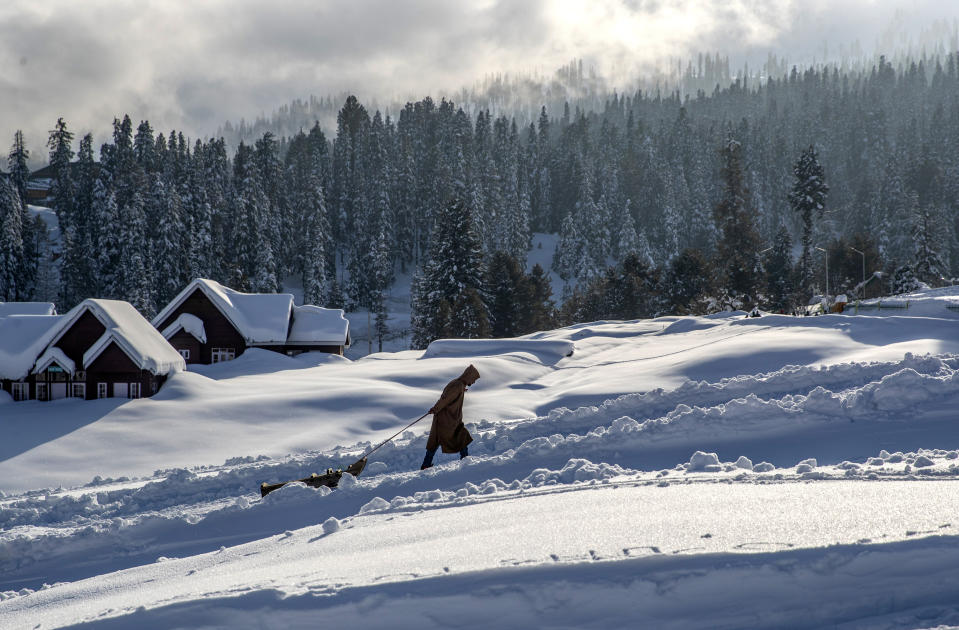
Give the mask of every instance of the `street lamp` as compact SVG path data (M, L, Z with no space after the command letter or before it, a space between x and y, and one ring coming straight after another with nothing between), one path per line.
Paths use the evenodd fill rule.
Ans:
M865 253L851 246L848 248L855 252L860 254L862 257L862 276L861 295L861 299L865 299Z
M825 259L825 293L828 305L829 294L828 275L828 254L827 250L817 246L814 248L826 254Z

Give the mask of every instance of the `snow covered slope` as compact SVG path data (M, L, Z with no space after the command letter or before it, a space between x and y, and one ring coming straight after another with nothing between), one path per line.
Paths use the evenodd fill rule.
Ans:
M959 496L959 322L948 309L941 317L829 315L815 318L718 316L584 324L515 340L442 342L428 351L375 354L358 361L313 354L292 358L263 351L173 377L155 398L143 400L0 404L5 439L0 448L0 584L0 627L217 627L512 628L724 628L749 627L932 628L959 624L959 584L956 580ZM257 485L345 465L428 409L445 383L469 362L483 375L467 395L465 410L475 440L465 461L439 455L435 469L419 472L428 423L418 424L373 455L364 474L333 491L291 484L261 499Z

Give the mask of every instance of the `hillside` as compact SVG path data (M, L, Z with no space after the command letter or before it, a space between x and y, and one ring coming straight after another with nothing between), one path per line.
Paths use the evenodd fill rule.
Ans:
M959 401L959 317L938 302L959 299L959 291L942 289L909 296L910 309L874 309L855 315L745 317L741 314L582 324L513 340L437 341L426 351L382 353L355 360L312 354L294 358L253 350L234 361L175 375L153 399L0 403L5 438L0 449L0 628L327 627L603 628L641 626L668 628L766 627L921 628L959 626L959 591L951 577L957 559L959 448L954 408ZM435 469L418 471L429 426L425 420L374 454L364 474L332 491L293 484L260 499L257 485L348 464L428 409L444 384L471 362L483 375L467 394L465 412L474 439L468 460L438 454Z

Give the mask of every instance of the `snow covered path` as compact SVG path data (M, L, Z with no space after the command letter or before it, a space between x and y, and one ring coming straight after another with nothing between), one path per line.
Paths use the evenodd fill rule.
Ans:
M660 487L622 478L529 488L493 490L486 494L386 501L375 496L353 516L183 560L161 557L154 563L98 578L58 586L0 603L0 628L54 627L78 621L135 614L126 621L141 627L169 627L192 619L177 606L201 596L219 600L236 614L248 608L296 613L305 595L313 598L301 622L345 624L343 607L365 610L375 619L395 607L407 608L406 593L433 598L467 597L459 591L463 580L486 582L486 591L472 597L466 628L493 621L496 615L482 613L483 600L500 600L499 589L522 593L533 566L549 581L590 585L594 563L628 562L604 578L640 597L660 600L650 607L636 601L639 620L659 609L659 622L678 627L708 613L717 626L738 624L735 615L723 620L720 592L679 616L654 592L666 578L678 589L693 588L707 568L712 580L726 580L728 572L762 583L768 595L778 601L814 581L825 606L863 607L866 603L828 593L822 586L866 566L873 574L859 576L876 601L881 601L883 584L915 569L895 564L905 553L937 554L936 562L911 577L916 595L923 592L923 601L944 604L959 596L959 583L949 579L959 555L959 484L956 480L741 483L695 482ZM556 623L570 613L594 628L579 609L585 593L564 602L562 593L552 593L551 614ZM289 493L312 498L313 513L320 516L326 493L302 489ZM768 610L751 611L759 626L786 612L771 602ZM365 589L394 582L385 595L377 587L374 602L363 603ZM900 542L931 534L947 537L916 545ZM804 553L776 554L805 548L826 548ZM867 543L899 543L888 550ZM433 579L429 590L414 582ZM696 561L676 557L706 554Z

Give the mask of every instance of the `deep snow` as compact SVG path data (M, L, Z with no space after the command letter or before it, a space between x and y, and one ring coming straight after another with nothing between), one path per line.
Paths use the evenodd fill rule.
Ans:
M4 439L0 449L0 512L0 628L326 627L605 628L612 627L711 628L758 627L923 628L959 626L959 585L956 581L959 493L959 321L938 289L921 311L924 295L912 296L910 309L804 318L720 316L584 324L514 340L444 341L423 352L378 353L356 361L313 353L294 358L253 350L234 361L176 374L153 399L119 401L0 402ZM447 380L458 375L471 362L483 375L467 394L465 413L475 440L465 461L439 454L435 469L419 472L428 423L420 423L374 454L364 474L333 491L291 484L260 500L257 485L348 464L429 408Z

